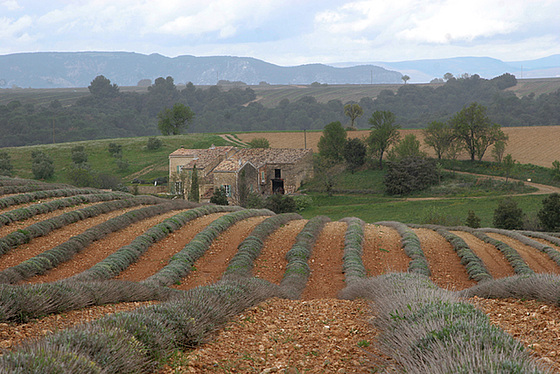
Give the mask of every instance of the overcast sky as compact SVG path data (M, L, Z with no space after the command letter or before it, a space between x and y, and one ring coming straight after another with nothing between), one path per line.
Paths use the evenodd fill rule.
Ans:
M0 0L0 54L42 51L127 51L147 54L158 53L166 56L191 55L199 56L224 55L253 57L284 66L314 63L396 61L467 56L486 56L508 61L529 60L560 53L560 0L372 0L368 1L334 0L57 0Z

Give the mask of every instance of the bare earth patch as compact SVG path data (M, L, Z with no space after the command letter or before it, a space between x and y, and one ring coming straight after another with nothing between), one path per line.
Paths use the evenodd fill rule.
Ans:
M431 273L431 278L433 282L441 288L458 290L468 288L473 286L477 283L470 279L465 267L461 264L460 259L450 243L438 233L432 230L426 229L413 229L421 241L421 247L428 261Z
M261 254L255 262L253 273L254 276L267 280L272 283L279 284L284 274L287 265L286 254L295 243L296 237L301 231L307 222L307 220L294 220L281 227L273 233L265 240Z
M363 253L362 258L368 277L373 276L377 276L388 273L397 272L407 272L410 259L406 254L403 249L400 242L401 238L397 231L389 227L370 224L364 224L364 231Z
M517 240L504 235L493 233L487 233L487 235L504 243L517 250L517 251L530 268L537 273L560 273L560 267L546 254L530 246L523 244Z
M205 345L192 351L187 352L165 369L161 373L318 373L371 373L381 368L393 366L393 362L376 351L374 341L376 332L368 322L370 313L366 301L349 301L333 299L320 299L301 301L270 299L238 316L232 321Z
M1 270L14 266L24 261L60 244L96 225L104 222L110 219L132 210L138 209L138 206L126 209L113 211L108 213L76 222L53 231L45 236L32 239L30 242L19 246L9 251L1 257L0 266Z
M496 248L490 244L486 243L469 233L460 231L453 231L452 233L462 238L471 249L483 262L492 277L496 279L511 276L515 274L513 268L502 253Z
M256 226L268 217L252 217L237 223L218 236L213 242L202 258L195 262L193 271L186 277L182 281L180 285L173 286L174 289L187 290L199 286L213 283L219 280L228 266L230 260L237 252L237 248Z
M311 270L311 274L307 285L303 292L302 299L306 300L320 298L334 298L345 286L344 279L343 266L344 237L348 225L344 222L328 222L324 227L317 240L313 249L309 264Z
M181 211L171 211L166 213L137 222L119 231L112 233L101 239L92 243L84 250L76 254L73 258L42 275L34 277L24 283L41 283L52 282L73 276L86 270L115 252L121 247L129 244L138 236L143 234L146 230L179 213Z

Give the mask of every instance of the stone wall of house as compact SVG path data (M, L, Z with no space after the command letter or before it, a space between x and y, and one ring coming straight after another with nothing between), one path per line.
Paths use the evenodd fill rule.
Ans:
M237 176L236 172L232 171L233 172L214 172L214 184L215 188L220 188L218 187L229 185L230 187L230 195L228 196L228 200L231 203L237 203Z
M307 155L294 164L268 164L266 168L266 183L263 187L265 194L272 194L272 184L271 179L275 179L275 169L281 169L281 177L284 181L284 189L285 193L294 193L301 185L303 181L313 177L313 165L312 152Z

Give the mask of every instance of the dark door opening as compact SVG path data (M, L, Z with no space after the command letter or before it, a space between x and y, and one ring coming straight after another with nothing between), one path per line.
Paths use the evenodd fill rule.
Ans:
M273 194L284 194L284 181L281 179L272 179L272 190Z
M275 169L275 177L273 178L277 179L281 179L282 178L281 175L281 169Z

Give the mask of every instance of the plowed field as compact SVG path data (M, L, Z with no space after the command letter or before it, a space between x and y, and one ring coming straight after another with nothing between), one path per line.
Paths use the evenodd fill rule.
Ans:
M528 163L547 167L551 167L553 161L560 160L560 148L557 146L560 134L560 126L536 126L534 127L502 127L503 130L509 137L506 153L510 153L515 160L524 164ZM302 148L306 147L317 151L317 144L323 132L307 132L304 136L304 132L285 132L279 133L267 132L265 133L252 133L238 134L238 137L243 141L247 142L255 138L265 138L269 140L271 147L276 148ZM415 135L421 142L424 147L423 150L431 156L435 156L433 150L424 146L422 130L401 130L401 136L411 133ZM370 131L351 131L347 133L349 137L366 137ZM483 160L493 161L491 154L488 151ZM467 155L461 155L459 159L466 159Z
M345 285L345 276L343 269L345 238L348 226L347 222L328 222L318 235L308 263L311 274L300 300L272 299L244 312L210 338L208 344L185 353L168 364L161 372L173 373L228 372L266 373L281 372L368 373L383 370L391 371L393 360L378 353L375 342L376 332L368 322L371 314L365 301L343 301L336 298ZM495 322L528 345L533 345L537 357L560 368L560 330L553 321L560 319L559 307L534 302L524 303L514 300L474 300ZM27 279L23 283L45 283L57 281L87 270L165 219L185 210L181 209L143 219L90 244L71 259L40 275ZM214 239L208 250L195 262L191 272L172 288L183 290L213 283L220 279L239 246L267 216L256 216L234 224ZM158 272L188 243L211 223L227 213L212 213L192 220L153 245L116 278L136 282L142 281ZM27 338L39 338L57 330L107 314L152 303L144 302L92 307L48 316L25 323L6 322L0 324L0 346L9 350ZM414 229L429 265L433 282L442 288L461 290L475 285L451 244L436 232L425 228ZM397 231L389 227L365 223L363 230L363 263L369 277L407 270L410 260L404 251ZM286 268L286 255L308 220L296 219L272 232L263 243L262 251L254 264L253 275L279 285ZM127 208L80 221L30 240L0 256L0 272L58 245L108 219L138 208ZM499 250L466 232L455 231L482 260L494 279L514 275L513 268ZM502 235L489 234L516 249L533 271L560 274L560 267L543 253ZM61 214L65 210L60 210L1 228L5 235L14 230L25 230L30 224ZM514 312L539 317L525 319L521 326Z

